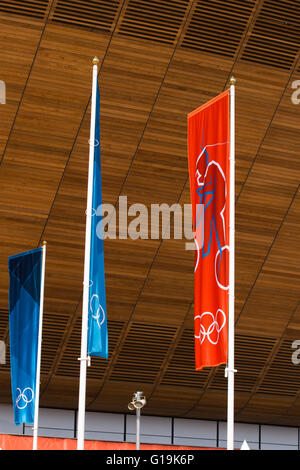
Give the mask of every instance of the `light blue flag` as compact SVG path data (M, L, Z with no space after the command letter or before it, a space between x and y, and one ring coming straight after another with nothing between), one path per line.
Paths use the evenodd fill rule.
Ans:
M108 341L107 322L106 299L105 283L104 260L103 231L103 221L102 223L103 214L101 209L102 201L101 172L100 132L100 97L99 88L97 82L95 123L95 131L93 181L92 215L91 228L90 267L89 305L88 326L88 342L87 349L88 355L103 357L108 359Z
M11 386L15 425L34 422L35 395L37 364L39 321L42 265L42 247L37 249L9 257L8 262L10 280L9 295L9 322L10 344L11 378Z

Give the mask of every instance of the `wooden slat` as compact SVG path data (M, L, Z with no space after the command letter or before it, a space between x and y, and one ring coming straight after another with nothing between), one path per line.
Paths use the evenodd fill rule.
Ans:
M19 101L21 100L23 92L26 86L26 83L42 31L43 23L29 20L22 20L1 14L0 19L1 60L2 65L1 74L1 78L6 84L6 105L0 107L0 156L0 160L2 160L6 143L18 109Z
M194 331L189 329L185 329L182 334L178 344L170 361L167 369L162 379L161 384L163 386L172 386L194 388L201 390L205 383L209 372L208 368L204 369L201 373L195 370L194 351Z
M79 375L79 369L80 365L78 359L80 357L81 321L81 316L79 316L77 321L73 328L72 333L65 348L58 370L56 372L56 377L75 377ZM95 379L99 382L103 375L108 363L105 359L93 357L91 361L91 365L88 369L87 374L87 379L90 380ZM110 357L113 353L121 331L123 327L123 322L115 322L108 320L108 330L109 352Z
M175 328L154 325L133 323L127 335L123 346L118 355L118 359L113 369L110 374L110 381L131 382L135 382L145 384L154 382L175 334L176 330Z
M47 11L49 0L0 0L0 12L15 15L19 15L35 19L44 19L45 15Z
M244 50L242 57L245 60L268 65L289 70L293 64L300 47L299 30L300 25L299 4L297 1L286 1L278 2L275 0L265 0L257 18L251 35Z
M123 19L119 29L119 33L129 36L139 38L148 39L168 44L172 44L177 34L178 30L185 15L189 0L178 0L171 2L162 2L154 0L129 0Z
M258 393L270 394L274 395L274 389L276 389L276 395L286 397L290 396L294 397L299 392L300 382L299 371L297 365L292 362L292 354L294 351L292 348L292 342L289 340L285 340L276 354L266 375L259 388Z
M51 16L51 20L54 22L79 27L95 28L102 31L109 32L113 23L118 10L118 1L102 0L93 0L88 2L80 0L57 0L55 8Z
M237 369L237 373L235 376L235 388L236 392L242 392L249 393L255 385L263 368L264 368L271 352L275 344L275 338L265 338L247 335L247 336L236 334L235 337L235 368ZM227 380L224 379L224 366L219 366L214 378L210 384L208 389L217 390L227 390Z
M191 48L224 56L233 57L235 53L245 29L255 3L251 0L241 2L234 0L223 2L216 0L211 2L199 1L196 8L191 21L182 42L182 47Z

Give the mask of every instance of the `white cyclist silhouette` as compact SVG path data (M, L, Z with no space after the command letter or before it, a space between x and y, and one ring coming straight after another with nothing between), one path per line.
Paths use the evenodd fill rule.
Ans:
M195 241L197 253L194 272L196 272L199 265L200 257L204 258L211 254L211 245L213 235L217 242L218 250L215 254L215 277L217 285L223 290L227 290L228 286L223 284L219 277L221 263L226 250L230 251L226 242L225 219L224 214L226 206L226 196L227 192L225 175L221 166L217 161L213 159L214 153L219 147L226 146L229 142L221 142L215 144L207 145L203 148L197 159L195 176L197 184L197 192L199 200L197 205L199 208L197 211L195 225ZM202 245L202 252L199 251Z

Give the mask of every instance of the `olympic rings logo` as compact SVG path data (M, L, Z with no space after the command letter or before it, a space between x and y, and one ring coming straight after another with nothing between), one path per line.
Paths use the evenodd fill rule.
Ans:
M99 296L97 294L93 294L90 300L90 309L92 318L96 320L99 327L100 328L102 327L100 326L104 323L105 319L105 314L104 310L101 305L99 300ZM94 297L98 302L98 306L95 312L94 313L93 306L93 301ZM101 317L102 315L102 319L101 322L99 321Z
M17 387L17 392L19 393L16 399L16 407L19 409L25 409L29 403L33 401L34 394L32 389L29 387L25 388L22 393L22 391L21 389Z
M211 344L215 345L218 343L221 330L224 328L226 321L226 316L224 312L220 309L218 309L215 316L210 312L205 312L200 315L195 316L195 320L199 319L200 324L199 329L199 335L195 335L195 338L200 340L200 344L202 344L206 338ZM207 329L204 327L202 319L205 317L209 317L211 322Z
M89 138L88 142L90 146L92 146L96 147L100 145L100 141L98 139L94 139L94 144L92 143L90 139Z

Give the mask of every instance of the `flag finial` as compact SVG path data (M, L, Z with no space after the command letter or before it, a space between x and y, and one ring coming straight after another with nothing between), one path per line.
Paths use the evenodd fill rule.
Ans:
M99 58L96 56L95 56L92 62L94 66L95 65L98 65L99 63Z
M47 245L47 241L44 240L42 243L42 245Z
M236 81L235 77L233 75L230 79L230 83L231 85L235 85Z

